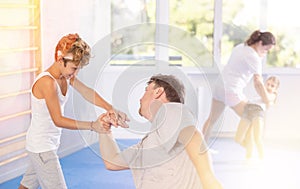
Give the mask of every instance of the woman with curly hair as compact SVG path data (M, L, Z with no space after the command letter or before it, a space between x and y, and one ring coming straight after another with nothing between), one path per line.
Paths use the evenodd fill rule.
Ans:
M89 102L106 110L115 114L121 120L117 123L122 126L119 122L126 119L125 113L117 111L94 90L88 87L76 78L78 71L89 63L91 49L87 43L80 38L78 34L68 34L60 39L55 50L55 61L48 69L38 75L33 84L31 90L32 117L30 126L27 132L26 139L26 148L29 159L29 165L22 179L19 189L24 189L29 188L31 189L40 187L44 189L50 189L54 188L61 189L67 188L63 174L57 154L57 150L60 144L60 140L62 128L77 130L92 130L99 133L103 131L99 121L81 121L72 119L64 116L63 111L64 107L69 95L69 87L70 85L82 95Z

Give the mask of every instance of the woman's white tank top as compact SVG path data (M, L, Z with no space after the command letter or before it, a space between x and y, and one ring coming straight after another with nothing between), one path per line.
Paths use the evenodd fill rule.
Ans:
M31 88L31 111L32 109L31 116L31 124L27 132L26 139L26 149L31 152L35 153L39 153L48 151L53 150L57 150L60 144L61 131L62 129L56 126L52 120L47 107L45 99L38 99L33 95L32 88L36 82L36 81L45 76L49 76L55 80L57 87L57 94L59 98L60 105L62 114L64 111L64 107L69 95L68 93L69 89L67 91L65 97L61 92L60 87L53 76L48 72L41 72L35 80ZM68 80L68 89L69 88L69 82Z

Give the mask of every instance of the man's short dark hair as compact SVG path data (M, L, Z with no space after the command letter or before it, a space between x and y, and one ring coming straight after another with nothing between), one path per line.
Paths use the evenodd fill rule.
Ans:
M184 86L183 85L175 76L171 75L165 75L159 74L151 77L149 81L147 82L148 86L149 84L154 82L155 86L155 88L159 87L163 87L167 98L169 102L176 102L184 104L185 90Z

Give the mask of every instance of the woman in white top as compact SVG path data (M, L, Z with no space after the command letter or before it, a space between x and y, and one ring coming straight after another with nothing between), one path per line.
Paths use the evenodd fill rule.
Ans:
M220 116L223 112L226 106L231 107L237 115L241 116L245 107L247 100L243 92L244 89L247 85L254 75L261 75L262 71L262 59L267 53L275 44L275 38L272 33L268 32L262 32L256 29L251 35L247 41L234 47L231 56L220 77L217 79L214 91L213 92L213 97L210 114L203 127L202 130L206 140L208 140L210 136L212 128Z
M80 68L88 64L90 57L90 48L88 44L80 38L78 34L70 34L61 38L56 47L55 52L55 62L45 71L40 74L35 80L31 89L32 115L31 124L27 132L26 139L26 148L30 162L26 172L23 177L19 189L27 189L25 188L35 189L40 186L43 189L51 189L56 188L62 189L67 188L63 175L57 154L56 153L60 143L61 131L62 128L77 130L77 129L86 130L93 130L101 133L103 129L98 121L79 121L64 116L63 113L64 106L68 98L69 87L70 85L82 95L85 99L91 103L117 115L119 119L121 114L122 122L126 117L124 113L118 113L113 109L112 105L107 102L94 90L88 87L77 79L76 75ZM117 120L115 123L124 123Z

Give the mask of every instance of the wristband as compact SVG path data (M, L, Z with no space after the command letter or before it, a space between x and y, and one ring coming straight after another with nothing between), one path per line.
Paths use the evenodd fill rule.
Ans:
M93 123L95 122L91 121L90 126L90 130L93 131L94 131L93 128Z

